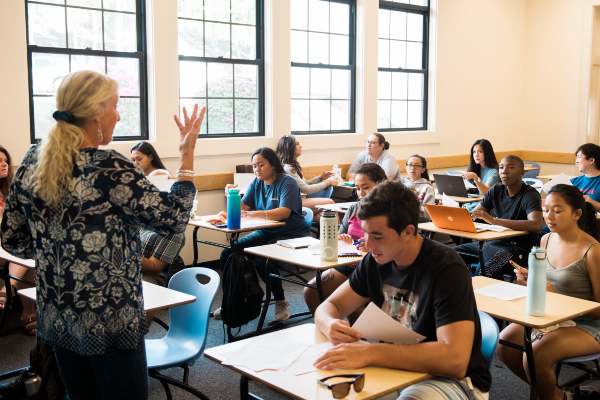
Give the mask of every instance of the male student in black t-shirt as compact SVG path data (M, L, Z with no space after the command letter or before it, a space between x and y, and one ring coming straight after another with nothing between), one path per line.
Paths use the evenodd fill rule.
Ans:
M541 198L537 190L523 182L524 164L521 158L513 155L509 155L502 159L499 165L499 171L501 182L493 186L485 195L480 205L473 210L472 216L488 223L504 226L511 229L530 232L530 234L502 240L486 241L482 247L484 264L482 272L501 278L504 273L511 273L512 269L508 263L510 257L520 264L526 263L527 255L531 248L538 240L539 233L544 225L541 206ZM478 243L474 242L456 246L455 250L465 257L467 262L478 257Z
M369 366L378 366L424 372L433 375L432 379L411 386L403 390L399 398L422 399L486 399L491 382L488 366L481 353L481 330L470 277L463 261L453 249L417 235L420 204L413 192L397 182L387 182L379 185L361 201L358 216L365 234L368 253L348 280L317 308L315 315L316 325L336 346L318 359L314 365L321 369L347 368L351 369ZM426 337L423 343L411 345L376 343L370 344L359 340L360 334L349 326L345 318L357 309L371 301L407 327ZM443 392L444 397L435 397Z

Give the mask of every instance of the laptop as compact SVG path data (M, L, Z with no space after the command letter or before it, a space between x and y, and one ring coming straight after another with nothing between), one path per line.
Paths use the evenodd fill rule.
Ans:
M434 174L434 179L437 189L438 193L445 194L449 196L468 197L468 193L462 176L457 176L441 174Z
M474 223L472 220L470 215L466 209L462 208L439 205L427 204L425 206L433 224L440 228L462 231L474 233L488 231L500 232L509 230L510 229L502 226L483 223Z

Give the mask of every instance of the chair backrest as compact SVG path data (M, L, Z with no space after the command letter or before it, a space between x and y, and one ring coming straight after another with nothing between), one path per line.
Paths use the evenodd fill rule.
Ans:
M220 278L217 272L208 268L198 267L189 267L175 274L169 282L168 288L196 296L196 301L187 305L171 308L169 312L170 320L170 326L167 334L168 338L192 341L197 345L199 344L199 350L196 356L200 356L204 349L208 329L209 317L214 298L220 285Z
M481 351L483 356L485 360L489 362L492 358L494 354L498 342L499 334L499 329L497 324L493 318L489 315L482 311L478 311L479 315L481 330L482 337L481 346Z
M302 214L304 218L305 225L310 228L312 225L313 220L314 216L313 210L307 207L302 207Z

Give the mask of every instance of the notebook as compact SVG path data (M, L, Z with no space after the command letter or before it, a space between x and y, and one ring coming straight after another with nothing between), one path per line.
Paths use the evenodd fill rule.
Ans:
M313 245L319 245L320 241L313 237L308 236L306 237L295 238L291 239L279 240L275 243L281 246L294 249L307 248Z

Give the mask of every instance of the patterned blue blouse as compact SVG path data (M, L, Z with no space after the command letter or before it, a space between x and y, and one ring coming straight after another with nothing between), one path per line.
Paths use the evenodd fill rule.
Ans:
M73 178L59 207L51 208L31 190L31 178L37 162L38 146L34 145L28 152L16 173L9 192L1 228L2 246L10 253L23 258L35 258L37 267L37 295L38 335L47 342L82 355L103 354L107 348L134 349L146 333L142 292L139 230L144 227L163 234L184 231L189 216L195 191L192 182L176 182L169 193L159 192L128 159L117 152L109 150L81 149L73 171Z

